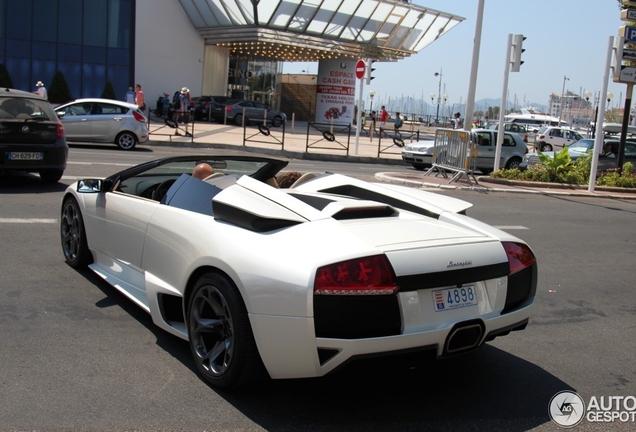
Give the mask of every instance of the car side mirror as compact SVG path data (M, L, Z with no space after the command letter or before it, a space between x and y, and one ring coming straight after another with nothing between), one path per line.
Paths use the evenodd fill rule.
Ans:
M66 115L65 111L58 111L60 112L56 112L56 116L57 114L58 118L60 118L64 117Z
M99 193L103 191L104 185L104 181L100 179L84 179L78 181L77 191L81 193Z

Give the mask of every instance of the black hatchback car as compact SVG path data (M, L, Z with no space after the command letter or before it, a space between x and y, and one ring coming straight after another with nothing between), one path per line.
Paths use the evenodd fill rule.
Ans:
M214 108L215 106L223 103L231 99L229 96L201 96L193 98L194 104L194 114L195 120L208 120L210 110Z
M54 183L60 180L66 167L68 154L68 148L65 136L64 126L58 118L49 102L35 94L13 89L0 89L0 153L2 157L0 161L0 174L10 171L37 172L43 181L49 183Z

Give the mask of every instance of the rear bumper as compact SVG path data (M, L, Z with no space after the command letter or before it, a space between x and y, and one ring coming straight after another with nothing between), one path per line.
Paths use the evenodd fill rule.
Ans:
M68 152L68 147L65 140L59 140L53 144L0 144L0 171L10 171L37 172L45 170L65 170L67 164ZM43 159L39 160L10 160L9 155L13 152L35 152L43 154Z
M313 320L309 318L266 316L262 315L249 315L254 330L261 357L271 377L275 379L303 378L324 376L359 358L398 354L409 351L432 350L438 358L454 355L448 348L453 336L461 326L478 324L482 328L481 333L475 341L475 348L496 337L505 335L511 331L525 329L534 303L525 307L504 315L493 314L488 317L467 318L456 322L449 321L435 328L408 334L384 337L360 339L344 339L316 338L313 332ZM277 338L272 338L271 334L276 334Z

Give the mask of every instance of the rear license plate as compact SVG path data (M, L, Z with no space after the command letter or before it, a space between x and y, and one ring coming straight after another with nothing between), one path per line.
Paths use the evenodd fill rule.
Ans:
M42 160L45 158L44 157L42 152L10 152L8 156L10 160Z
M473 286L466 286L459 288L453 288L442 290L432 292L433 299L435 307L435 311L443 311L476 305L478 304L475 287Z

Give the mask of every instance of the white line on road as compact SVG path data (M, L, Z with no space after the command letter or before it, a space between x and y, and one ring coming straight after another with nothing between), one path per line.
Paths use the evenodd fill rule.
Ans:
M12 223L33 224L35 223L40 224L55 224L58 222L57 219L51 219L29 218L25 219L23 218L0 218L0 223Z
M522 226L493 226L496 228L502 230L525 230L529 229L529 228Z

